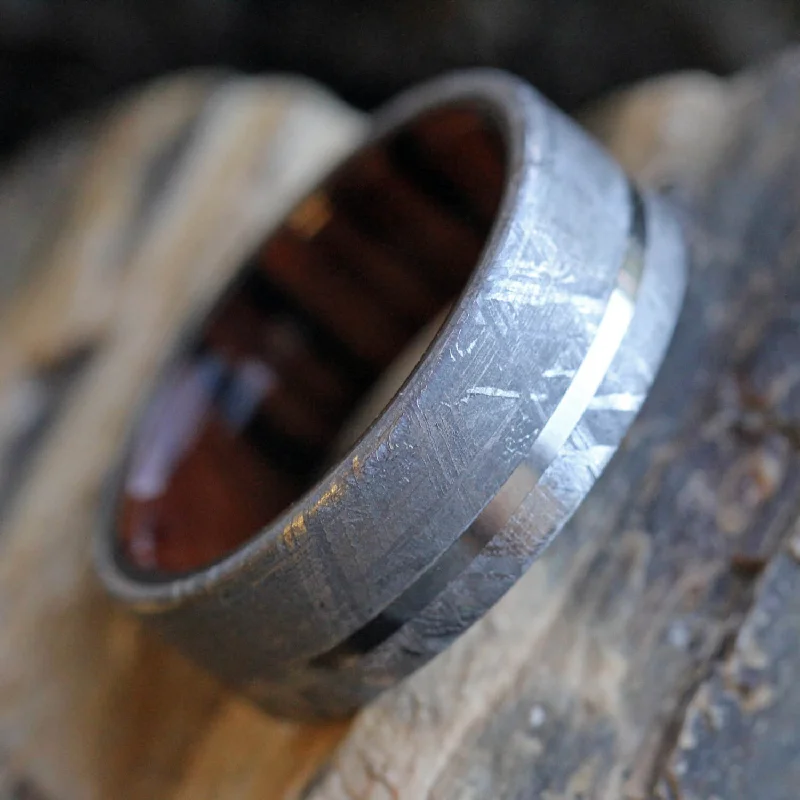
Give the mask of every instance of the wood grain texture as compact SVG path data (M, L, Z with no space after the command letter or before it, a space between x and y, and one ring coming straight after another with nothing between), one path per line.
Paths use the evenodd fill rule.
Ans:
M17 164L1 190L9 215L18 207L12 199L26 188L25 169L49 191L64 197L46 225L33 212L17 226L6 224L18 287L0 320L0 495L3 499L0 578L0 744L11 768L51 798L166 797L197 780L193 766L208 771L207 760L192 758L236 728L230 746L246 737L250 753L276 752L282 777L269 775L272 795L265 795L263 775L250 796L281 796L286 785L296 785L337 738L335 727L309 736L299 727L269 721L227 697L217 685L111 605L92 576L88 547L98 495L125 423L170 337L252 247L264 226L277 219L311 178L362 130L362 120L313 87L298 81L226 80L210 75L167 80L120 104L103 119L77 132L89 140L73 147L80 155L64 166L58 142L33 152L30 163ZM245 780L238 770L229 780Z
M541 798L545 800L743 797L776 800L796 797L800 735L792 724L800 695L791 680L800 667L797 548L800 399L800 285L797 210L800 206L800 55L790 54L764 71L725 83L703 76L678 77L644 85L587 113L586 120L627 167L652 184L670 188L686 212L694 256L691 290L672 352L642 417L595 493L549 552L498 606L444 655L358 715L351 725L313 727L272 720L215 684L110 604L91 575L87 545L97 497L125 421L168 340L318 169L361 132L362 120L305 83L201 76L173 78L119 104L109 115L41 144L0 181L0 232L13 288L0 323L0 795L63 798L404 798Z

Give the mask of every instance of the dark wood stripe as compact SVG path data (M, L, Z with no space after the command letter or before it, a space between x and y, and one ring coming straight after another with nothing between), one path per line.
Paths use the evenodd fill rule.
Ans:
M385 367L400 351L412 332L380 306L369 292L344 271L338 270L314 248L287 228L282 228L273 235L262 250L259 263L270 279L329 330L357 356L379 369Z
M447 302L461 288L481 249L481 243L474 231L449 215L432 200L423 194L403 176L396 172L382 150L367 154L331 187L332 201L337 208L341 208L362 234L386 248L414 274L420 276L435 292L442 303Z
M242 286L251 302L267 317L289 317L301 327L304 337L311 343L313 351L319 354L320 358L348 377L354 383L363 388L372 384L379 373L377 368L357 355L328 328L318 320L307 310L278 287L264 271L255 266L247 270Z
M379 304L413 326L420 326L436 313L442 305L442 301L419 274L398 259L391 249L381 245L361 231L345 213L336 213L315 237L314 242L331 262L353 273L373 291Z
M428 158L437 165L437 169L450 178L486 222L494 220L506 182L505 148L497 131L481 123L472 110L449 109L447 113L433 114L421 120L413 127L414 137L420 149L428 154Z
M403 130L387 143L387 155L397 171L405 176L424 194L433 200L441 208L482 237L488 234L494 215L487 215L482 211L481 204L474 202L454 180L441 167L440 162L412 130ZM461 159L466 160L468 154L461 153Z
M266 462L300 479L311 478L326 453L323 448L310 445L280 429L272 419L263 413L255 414L240 433L251 447L255 449Z

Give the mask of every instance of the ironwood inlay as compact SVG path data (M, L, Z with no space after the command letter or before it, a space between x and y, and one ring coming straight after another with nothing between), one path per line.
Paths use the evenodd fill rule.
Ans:
M166 375L134 441L121 508L121 555L134 569L171 574L205 567L248 540L313 484L336 454L338 434L371 387L425 325L453 301L475 266L499 204L505 180L505 159L500 133L480 111L463 105L430 113L355 156L299 205L257 251L183 360Z

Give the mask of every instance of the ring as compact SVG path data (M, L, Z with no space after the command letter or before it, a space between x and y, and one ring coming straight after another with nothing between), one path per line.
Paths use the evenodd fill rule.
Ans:
M598 479L641 407L667 349L682 302L688 262L679 223L664 199L636 188L613 160L585 133L520 79L495 71L470 71L436 80L401 95L375 116L370 135L271 232L198 326L175 347L114 471L95 548L97 570L109 590L197 661L273 713L316 718L347 714L433 658L486 612L519 578L563 526Z

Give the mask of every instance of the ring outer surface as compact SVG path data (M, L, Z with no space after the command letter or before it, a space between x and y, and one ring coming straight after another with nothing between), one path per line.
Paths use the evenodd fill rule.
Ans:
M98 571L109 590L199 662L273 712L300 718L346 715L435 656L491 607L560 531L614 454L645 398L666 351L682 303L687 258L679 225L664 200L636 190L613 160L591 138L523 81L500 72L479 70L451 75L408 91L375 116L369 144L426 111L452 104L472 103L490 115L500 127L507 154L506 191L481 259L430 348L400 391L343 460L283 514L242 547L206 569L164 580L146 580L128 571L116 553L114 514L121 477L115 476L94 550Z

